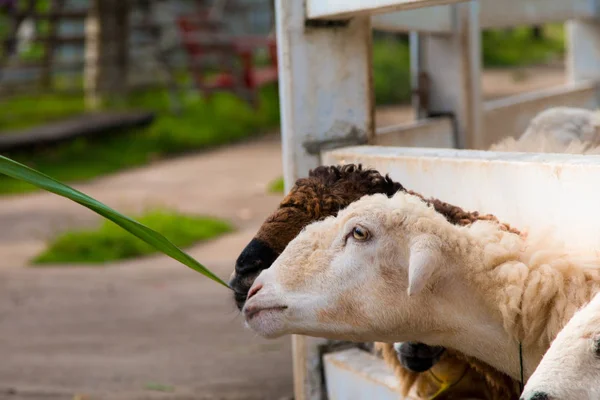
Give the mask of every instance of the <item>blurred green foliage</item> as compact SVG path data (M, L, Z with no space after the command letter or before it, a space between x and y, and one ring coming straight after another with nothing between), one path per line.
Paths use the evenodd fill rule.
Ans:
M24 95L11 98L5 101L0 100L0 134L10 131L56 121L85 112L85 106L83 97L81 95L53 94L46 93L33 96L31 95Z
M255 110L242 100L230 93L217 93L210 99L203 99L196 93L190 93L182 97L183 111L179 116L171 112L167 90L155 90L133 93L118 101L114 99L103 106L107 109L143 109L157 111L157 118L150 127L116 131L95 138L79 138L70 142L6 155L18 161L42 171L62 181L70 182L88 179L186 152L205 149L239 140L278 125L279 109L277 85L262 88L259 110ZM482 36L483 64L487 67L512 67L547 62L565 54L562 24L549 24L544 27L544 34L541 39L534 37L530 28L522 27L509 30L485 31ZM397 36L376 35L373 45L374 84L376 103L380 105L405 103L410 100L410 72L408 43ZM80 95L44 94L33 96L19 96L0 102L0 132L42 124L85 112L84 102ZM0 177L0 193L14 193L35 189L28 184ZM180 81L189 80L188 74L181 73L177 75ZM274 184L270 190L279 191L281 187Z
M269 183L268 188L268 193L277 194L283 194L285 186L284 185L284 181L283 177L279 177Z
M201 150L243 139L277 126L279 122L279 105L276 84L263 87L260 93L260 105L256 110L231 93L215 93L211 99L204 99L197 95L190 95L184 98L181 116L170 113L167 91L155 90L133 94L118 105L108 105L107 108L139 108L156 111L157 117L151 125L145 128L113 131L100 136L76 139L65 143L43 147L30 151L21 151L3 154L63 182L69 182L85 180L186 152ZM35 99L12 99L4 104L0 103L0 110L10 110L11 120L20 121L33 118L31 114L37 112L39 116L49 115L61 104L71 104L71 111L76 112L81 104L69 97L49 96L46 101L38 103ZM35 190L34 186L0 175L0 193L14 193ZM54 115L60 114L57 110Z
M373 41L373 81L376 103L381 105L385 104L402 103L409 101L411 93L410 78L410 70L409 47L407 43L397 39L383 38Z
M531 28L524 27L520 27L509 30L488 30L483 32L482 39L482 54L484 66L491 67L510 67L544 63L553 61L564 55L565 50L564 33L562 24L549 24L544 26L544 36L540 39L535 38L532 34Z
M562 24L546 24L543 30L543 37L539 39L535 38L530 27L520 27L508 30L485 30L482 35L482 60L484 67L518 67L549 62L563 56L565 51L564 32ZM410 64L408 43L398 38L392 38L386 35L375 39L373 45L374 87L376 103L381 105L385 104L404 103L410 101Z

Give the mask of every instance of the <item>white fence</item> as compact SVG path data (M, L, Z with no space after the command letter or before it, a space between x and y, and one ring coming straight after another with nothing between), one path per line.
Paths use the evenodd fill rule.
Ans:
M598 20L598 2L594 0L307 0L276 0L284 174L287 191L296 179L322 163L362 162L392 176L410 188L471 209L494 213L507 222L520 226L554 224L562 226L565 236L582 244L596 244L600 238L600 228L588 215L597 215L598 194L584 183L600 175L600 157L500 154L447 149L484 149L502 137L520 135L535 114L549 107L563 105L593 108L598 107L598 84L600 77L600 24ZM568 79L562 86L485 102L481 94L481 28L502 27L568 20ZM380 361L367 353L352 349L327 354L327 340L293 336L295 400L398 398L392 374ZM414 101L417 121L408 125L375 129L371 63L371 33L373 28L411 32L411 72L414 89L419 89L424 75L429 79L428 103ZM384 147L362 146L322 152L330 148L353 144L388 146ZM510 193L514 196L508 202L503 193ZM447 148L427 151L421 147Z

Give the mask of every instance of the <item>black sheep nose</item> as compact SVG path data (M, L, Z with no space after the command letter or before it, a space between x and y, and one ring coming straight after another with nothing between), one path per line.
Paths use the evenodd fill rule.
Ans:
M414 372L423 372L428 370L438 362L445 349L444 347L438 346L429 346L424 344L412 342L403 342L398 350L398 358L403 366L407 369Z
M440 356L443 351L445 350L444 347L438 346L429 346L421 343L413 342L403 342L400 348L400 354L404 356L410 357L429 358L434 358Z
M525 397L521 397L520 400L550 400L550 399L549 395L543 392L535 392L530 398L526 399Z
M250 243L247 245L239 256L236 262L235 271L237 275L241 276L258 272L270 267L277 257L277 253L268 245L261 241L253 238Z

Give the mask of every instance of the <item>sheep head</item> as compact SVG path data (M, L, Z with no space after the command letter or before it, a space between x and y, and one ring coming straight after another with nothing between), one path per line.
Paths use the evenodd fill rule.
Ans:
M308 224L337 214L337 212L365 195L381 193L391 196L398 191L405 189L400 184L372 169L363 169L361 165L349 164L340 167L334 166L322 166L310 171L309 176L298 180L290 192L283 200L276 211L267 218L255 236L239 256L229 283L234 291L234 296L237 307L241 310L253 281L262 270L269 268L291 240Z
M426 338L437 329L431 324L439 317L423 315L436 309L434 296L420 295L425 291L431 291L428 284L439 280L448 258L444 257L444 246L436 230L454 228L444 217L416 196L400 192L390 199L383 195L368 196L352 204L335 218L328 218L310 225L292 241L271 267L261 273L250 290L244 311L247 324L258 333L266 337L275 337L291 333L358 341L383 340L396 341ZM402 338L402 332L410 332L409 336Z
M548 400L571 399L591 400L600 398L600 295L596 295L592 301L575 314L556 337L533 374L529 379L525 387L521 400L534 400L544 399Z

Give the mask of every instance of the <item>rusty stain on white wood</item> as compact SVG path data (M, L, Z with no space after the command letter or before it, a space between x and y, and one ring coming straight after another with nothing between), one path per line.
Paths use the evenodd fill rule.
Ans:
M458 205L465 209L494 214L501 220L521 229L553 229L569 248L587 251L597 249L600 244L600 191L594 183L600 178L600 156L557 154L509 153L469 150L436 149L363 146L334 150L323 155L327 164L360 163L386 173L409 189Z
M598 83L586 81L530 92L486 102L484 109L484 129L482 130L478 148L483 150L507 136L518 137L524 132L532 119L539 113L551 107L565 106L594 109L598 106L597 94L598 90Z
M592 19L597 17L597 11L593 0L480 0L480 25L482 29L491 28L513 27L523 25L528 25L552 22L562 22L571 19ZM373 27L381 30L401 32L415 31L437 33L451 33L453 25L450 6L437 6L428 8L374 15L372 19Z
M373 142L374 145L385 146L416 147L451 148L455 147L452 119L448 118L442 117L440 118L421 119L405 124L383 127L377 129Z
M384 361L362 350L356 349L349 349L327 354L323 357L324 368L327 385L327 393L329 400L369 400L373 399L382 400L401 400L401 393L397 378Z
M325 1L321 0L306 0L306 15L308 19L341 19L397 11L409 10L442 5L459 3L468 0L329 0Z

